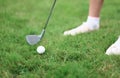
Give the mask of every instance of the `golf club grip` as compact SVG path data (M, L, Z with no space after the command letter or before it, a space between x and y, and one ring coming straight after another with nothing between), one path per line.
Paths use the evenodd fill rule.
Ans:
M49 15L45 24L44 28L45 30L47 26L51 16L55 5L56 4L56 0L54 0L54 2L50 10L50 11Z

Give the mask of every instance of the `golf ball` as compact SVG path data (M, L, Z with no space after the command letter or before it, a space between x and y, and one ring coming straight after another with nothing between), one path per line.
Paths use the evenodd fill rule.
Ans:
M43 46L39 46L37 47L37 51L39 54L43 54L45 51L45 47Z

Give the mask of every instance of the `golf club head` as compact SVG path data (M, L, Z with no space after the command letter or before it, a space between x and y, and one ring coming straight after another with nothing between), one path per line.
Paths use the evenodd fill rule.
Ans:
M43 29L40 35L28 35L26 36L26 40L30 45L34 45L38 43L43 37L45 33L45 29Z
M41 40L39 36L37 35L27 35L26 37L26 41L31 45L35 45L36 44Z

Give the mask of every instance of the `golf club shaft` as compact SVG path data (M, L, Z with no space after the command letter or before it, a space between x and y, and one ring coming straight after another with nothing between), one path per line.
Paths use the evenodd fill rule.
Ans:
M56 0L54 0L54 2L50 10L50 11L49 15L45 24L43 32L44 30L45 32L45 30L47 26L51 16L55 5L56 4Z

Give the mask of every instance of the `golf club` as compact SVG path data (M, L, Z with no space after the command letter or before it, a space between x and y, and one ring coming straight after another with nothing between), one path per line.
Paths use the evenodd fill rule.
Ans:
M46 21L44 28L43 28L41 33L39 34L41 35L28 35L26 36L26 40L30 45L34 45L38 43L43 37L45 33L45 31L51 16L55 5L56 4L56 0L54 0L53 4L50 10L50 12Z

